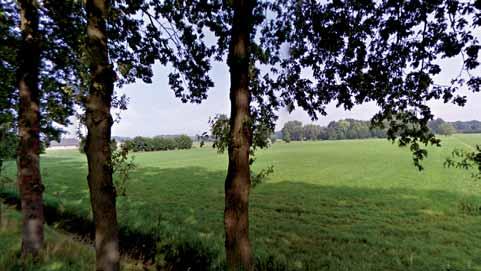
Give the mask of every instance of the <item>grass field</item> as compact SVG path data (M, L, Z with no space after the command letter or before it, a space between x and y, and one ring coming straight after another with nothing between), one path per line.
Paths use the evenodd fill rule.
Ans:
M65 270L89 270L93 266L95 258L94 251L83 244L53 230L49 227L46 228L46 244L45 249L40 257L40 261L34 262L31 260L23 261L19 260L19 254L21 241L20 232L21 215L16 211L1 205L2 210L0 217L0 270L7 270L11 271L15 270L36 271ZM77 260L82 258L82 262Z
M419 173L412 163L409 150L401 149L387 141L379 139L290 143L276 143L270 149L258 152L254 171L274 164L274 173L252 191L250 206L250 234L260 269L284 268L296 270L481 270L481 183L471 179L471 172L444 168L443 163L454 148L471 148L477 143L481 143L481 135L456 135L443 139L443 148L430 148L429 157L424 163L425 171ZM157 265L176 262L178 269L186 269L188 264L196 271L202 266L205 270L222 269L223 257L223 187L227 158L210 148L196 148L191 150L143 153L135 153L137 167L128 183L127 196L118 199L119 224L130 231L153 235L159 239L155 254ZM87 167L85 157L76 151L50 151L41 158L47 204L85 218L90 218L88 190L86 182ZM7 168L7 174L13 176L16 168L12 162ZM4 193L14 193L12 185L3 187Z

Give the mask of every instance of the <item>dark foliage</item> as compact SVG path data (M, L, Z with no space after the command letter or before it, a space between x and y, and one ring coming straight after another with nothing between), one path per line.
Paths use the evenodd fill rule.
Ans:
M67 48L57 41L58 36L56 36L54 30L55 28L51 21L46 18L45 10L39 9L41 19L39 23L41 58L39 80L39 88L41 92L40 107L42 117L41 122L41 137L45 145L48 145L50 141L59 139L63 131L58 124L62 125L66 125L70 123L69 118L73 113L73 106L72 89L75 85L75 80L72 73L72 67L68 65L70 54ZM15 73L18 68L17 58L16 60L17 51L20 47L21 37L18 26L19 20L18 8L13 0L0 3L0 73L2 77L0 84L0 124L4 124L8 123L14 129L17 125L18 92L16 84Z
M479 65L477 59L479 48L478 42L472 31L479 25L478 10L470 3L449 0L428 1L333 1L328 3L283 0L271 5L275 11L269 38L264 40L270 45L271 52L277 51L282 46L288 47L287 57L278 53L280 63L272 80L276 82L273 86L280 91L281 103L292 110L296 105L306 111L313 119L326 114L326 105L332 102L348 110L357 104L372 101L382 109L373 117L373 123L382 129L387 128L387 137L392 140L398 139L401 146L409 145L413 153L415 165L421 168L420 161L427 153L420 144L439 145L439 141L429 129L428 124L433 117L427 102L437 99L463 106L467 98L456 93L460 87L466 86L473 91L479 91L480 79L468 73ZM435 84L433 78L442 71L439 60L452 57L464 55L464 61L459 62L460 74L454 74L447 85Z

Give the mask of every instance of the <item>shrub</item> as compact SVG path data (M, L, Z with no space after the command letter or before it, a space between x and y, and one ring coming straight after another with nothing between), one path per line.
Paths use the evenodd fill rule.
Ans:
M122 196L127 196L127 181L129 180L131 171L136 170L136 165L134 162L134 156L129 156L129 148L125 145L118 150L118 148L112 149L112 170L114 177L114 181L117 195Z
M175 142L177 147L177 149L191 149L192 147L193 141L189 136L185 135L181 135L181 136L175 138Z
M175 138L171 138L159 136L151 138L145 137L135 137L134 139L125 141L123 144L124 146L133 152L152 151L162 151L178 149L188 149L192 148L193 142L191 138L186 135L182 135Z

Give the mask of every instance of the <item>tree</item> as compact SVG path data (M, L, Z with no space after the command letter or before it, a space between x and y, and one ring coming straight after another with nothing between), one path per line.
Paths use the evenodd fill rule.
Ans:
M456 131L453 126L449 123L442 123L438 128L438 129L437 133L441 135L446 135L448 136L454 134Z
M481 133L481 122L479 121L474 120L472 121L458 121L451 123L457 132L462 133Z
M231 85L230 93L231 103L230 130L228 137L229 163L225 186L225 203L224 220L226 235L225 247L228 269L233 270L243 269L252 271L253 267L248 228L248 201L251 182L250 177L249 151L251 147L252 137L258 127L269 127L273 129L273 124L277 118L275 111L283 105L292 111L296 102L313 116L317 110L323 112L323 106L317 102L325 95L318 91L309 92L309 85L295 72L289 71L290 61L282 56L282 46L286 43L294 42L293 36L297 31L298 23L304 21L306 13L292 13L289 5L296 7L299 1L264 2L235 0L222 4L216 1L210 5L203 3L203 10L192 10L191 5L180 10L184 16L201 23L205 22L218 38L218 54L222 55L226 50L225 43L229 40L227 63L230 69ZM314 18L327 18L318 25L329 25L347 15L345 13L338 16L310 16ZM329 50L319 65L330 64L327 60L341 55L340 50ZM338 31L333 36L340 40L348 37L346 32ZM291 138L302 140L302 123L297 134L290 134ZM266 74L255 66L259 64L267 65L271 68L266 70L271 74ZM330 42L314 45L323 49L331 47ZM273 14L271 18L264 17L266 13ZM258 43L252 38L259 34ZM302 58L294 55L293 60ZM293 18L297 18L299 22L293 22ZM255 122L263 124L256 127ZM339 7L332 7L333 11Z
M189 136L185 135L181 135L175 138L175 140L177 149L191 149L192 147L193 141Z
M323 3L303 1L299 2L285 0L276 3L281 7L273 18L282 18L276 26L279 38L272 46L278 46L281 40L289 44L289 56L280 64L281 69L276 75L283 80L277 84L277 88L284 92L284 99L292 110L295 98L301 97L304 102L297 103L315 119L318 113L326 115L325 106L335 100L337 105L349 110L358 104L368 101L375 102L380 109L371 122L376 126L382 127L387 123L387 137L391 140L398 139L400 146L409 146L412 151L414 164L421 169L420 161L427 154L420 144L439 145L439 141L426 125L434 117L427 103L432 100L439 99L461 105L465 104L466 98L456 93L459 87L464 85L474 91L479 91L481 84L480 77L469 75L469 71L479 66L478 57L480 46L473 29L480 26L478 3L445 0L435 1L335 1ZM453 76L447 85L435 84L433 78L443 70L437 62L443 58L452 58L462 54L465 56L460 68L460 73ZM290 35L279 35L289 33L292 28L297 30ZM305 20L306 16L313 20Z
M303 138L307 140L315 140L319 139L321 131L321 127L319 125L309 124L308 124L303 127Z
M282 104L292 111L297 105L306 111L313 119L326 114L326 105L332 102L348 110L359 104L369 101L375 101L382 110L373 118L373 124L382 127L387 120L389 127L387 134L390 139L398 138L401 146L410 145L415 165L420 166L419 161L426 155L420 144L439 144L438 140L428 130L426 126L432 115L425 103L433 99L442 99L446 102L463 103L463 98L455 94L456 86L464 82L476 91L481 84L479 77L468 80L456 80L454 85L445 86L433 85L433 77L442 71L436 61L443 57L452 57L465 50L469 58L465 62L465 68L470 69L479 65L471 56L477 56L479 47L467 27L469 21L459 15L472 11L471 5L453 1L301 1L280 0L271 5L273 11L260 39L267 48L268 63L278 62L280 69L270 68L276 73L262 77L268 78L266 88L278 92ZM281 56L277 48L288 45L288 53ZM273 109L279 104L279 100L272 98ZM341 123L336 132L346 131Z
M294 141L298 141L302 140L304 136L304 132L302 124L302 122L298 121L294 120L296 121L289 121L285 123L283 128L282 130L283 134L286 133L287 133L290 135L290 139Z
M217 43L212 52L217 60L222 60L227 51L227 63L230 69L231 84L230 93L231 103L230 130L228 134L229 164L225 185L225 205L224 220L226 235L226 256L229 269L253 269L251 250L248 231L248 201L250 186L249 154L256 128L272 127L277 117L275 111L284 106L291 112L297 106L303 109L315 120L320 115L326 115L326 105L334 101L348 110L363 102L375 101L381 109L372 122L377 125L389 124L388 136L392 139L400 137L400 145L411 145L416 163L425 155L418 142L434 144L438 142L426 127L428 120L432 118L423 101L442 97L446 101L463 102L462 98L453 95L455 89L448 87L431 88L432 84L431 76L438 74L441 69L434 63L439 55L454 56L465 47L457 45L461 37L465 37L463 44L469 44L472 36L457 33L467 24L455 16L466 6L455 1L335 1L329 2L282 0L278 1L191 1L187 3L172 0L163 2L170 13L164 18L177 27L186 28L183 24L195 22L201 28L206 27L217 37ZM192 100L197 103L205 97L205 89L186 94L179 83L174 90L183 101ZM472 56L477 52L476 47L470 47L468 63L473 68ZM475 88L481 84L481 80L470 80L468 84ZM170 79L175 83L182 77L175 73ZM190 67L190 62L181 62L180 67ZM269 66L260 71L259 65ZM190 36L190 44L197 44ZM289 51L281 50L287 46Z
M248 179L252 182L252 187L253 187L261 183L267 176L273 172L273 165L256 173L250 170L250 165L254 164L255 158L254 156L256 148L266 148L269 144L274 142L276 140L272 140L273 131L270 127L266 127L263 123L256 122L251 125L256 128L251 136L252 143L249 147L248 155L249 155L248 165L249 171L249 175ZM224 114L219 114L209 120L211 128L211 135L213 139L213 147L216 148L219 153L223 153L226 149L230 150L232 148L231 125L232 121ZM237 234L236 238L247 238L247 240L230 240L226 239L226 253L241 253L236 255L227 254L231 259L232 262L228 263L229 268L238 269L242 266L245 268L246 264L249 268L253 268L253 263L249 262L251 255L241 254L249 251L237 251L238 242L249 242L247 232L241 232L242 236L238 235L238 229L234 229L233 232L229 232L229 234ZM238 221L231 221L234 219L230 215L235 215L239 210L225 210L225 219L229 219L224 223L238 223ZM240 226L235 224L233 225L225 225L227 230L232 230L227 226L234 227L238 227ZM244 246L239 249L246 249L247 243L240 243ZM248 216L239 219L244 219L248 221ZM247 208L247 206L239 206L242 208ZM247 210L240 210L242 212L247 212ZM227 241L234 242L229 244ZM230 205L226 204L226 208ZM226 196L226 201L229 199Z
M282 138L284 142L289 143L291 142L291 136L289 131L287 130L283 131L282 132Z
M85 122L88 130L85 147L89 168L88 181L95 228L96 270L112 271L119 270L119 261L120 259L116 207L115 190L112 177L110 140L113 121L110 113L114 86L115 74L109 59L108 40L106 26L106 20L109 4L108 0L99 1L87 0L86 4L87 22L87 35L86 49L88 56L90 75L90 83L89 92L85 104L86 109L85 116Z
M18 170L18 186L20 191L21 205L23 217L22 234L22 256L32 255L36 256L43 245L44 238L43 231L44 216L43 211L43 201L42 196L44 188L41 178L39 161L40 147L40 95L39 86L40 52L39 15L36 1L32 0L22 0L20 3L22 41L21 46L18 51L17 85L19 90L19 108L18 123L19 127Z
M251 248L249 237L249 221L248 206L251 181L250 177L250 143L252 139L251 112L250 108L251 94L249 90L250 42L253 25L252 16L254 5L253 1L243 0L234 0L232 4L233 16L229 48L228 63L230 74L230 91L231 107L229 139L228 149L229 159L227 174L225 182L225 199L224 222L226 237L225 241L227 265L232 269L239 269L243 267L247 270L253 270L253 264Z
M22 256L37 254L42 245L43 235L42 187L39 166L39 154L51 140L58 140L62 132L56 124L64 125L69 123L68 118L73 113L70 86L73 79L70 66L64 64L68 62L69 56L68 52L61 42L56 42L56 37L51 31L51 21L43 19L41 10L43 2L31 1L17 1L18 7L14 1L0 2L0 73L2 77L0 84L0 126L7 129L6 138L7 142L4 147L11 148L11 142L18 142L17 166L18 170L18 182L23 209ZM15 135L18 130L18 139Z
M439 128L442 124L446 123L443 119L439 118L433 120L428 123L428 126L431 131L436 134L439 134Z
M118 270L118 240L115 204L115 191L112 184L111 151L107 146L110 139L110 131L113 119L110 115L111 106L126 110L126 99L115 95L113 91L114 83L119 87L139 79L149 84L153 75L152 66L156 61L163 65L170 63L175 70L169 75L169 82L176 95L184 102L190 101L198 103L207 97L205 93L212 84L207 72L211 68L206 60L213 52L205 44L197 42L197 37L202 36L202 26L188 22L175 15L176 6L168 1L86 1L86 9L81 1L67 1L53 0L45 2L47 14L56 25L55 32L63 43L70 49L72 66L78 80L77 100L85 112L80 114L81 122L87 126L86 154L89 165L88 179L96 229L97 270Z
M329 136L327 127L321 127L319 135L319 139L322 140L328 140L329 138Z

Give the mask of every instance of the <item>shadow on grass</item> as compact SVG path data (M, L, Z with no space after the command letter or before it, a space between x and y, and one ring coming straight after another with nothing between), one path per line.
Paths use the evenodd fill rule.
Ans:
M387 240L400 241L408 234L419 234L396 226L400 224L426 226L426 219L433 219L433 226L444 221L436 222L437 216L425 215L434 209L436 213L455 212L442 217L467 215L453 207L464 197L458 194L440 190L384 189L338 186L326 186L294 182L263 183L253 190L251 200L251 234L257 254L256 270L335 270L339 269L354 270L384 269L399 270L429 270L420 263L418 269L403 261L378 263L367 257L374 251L386 258L392 257L387 246L372 236L382 232ZM223 237L223 180L226 173L219 171L211 171L198 167L166 168L140 168L133 173L127 191L130 202L139 205L123 206L129 210L119 209L125 218L120 228L120 244L122 253L143 261L146 265L173 270L224 270L222 244L218 246ZM59 228L89 240L93 239L93 222L70 209L60 212L58 203L46 202L45 215L48 224L54 224ZM15 193L1 191L0 196L9 204L18 206L19 200ZM210 243L203 242L196 231L205 235L213 234L217 246L209 247ZM192 231L179 240L174 237L173 231L189 227ZM291 248L286 250L278 242L287 238L288 234L296 236L288 240ZM448 270L440 260L431 270ZM465 221L472 228L480 219ZM444 256L439 256L431 262L436 262ZM476 202L479 198L468 199ZM73 185L69 189L79 189ZM356 231L356 227L365 231ZM50 194L56 191L45 191Z
M68 210L61 211L58 204L52 203L48 204L44 204L44 214L46 223L64 231L71 233L79 237L80 240L89 241L93 245L94 235L94 225L92 220ZM132 232L128 228L121 226L119 231L121 252L135 259L146 261L152 259L154 256L151 251L155 251L155 241L153 236L136 232ZM0 192L0 196L4 201L3 203L7 205L14 206L17 210L21 211L20 200L17 194L9 192Z

